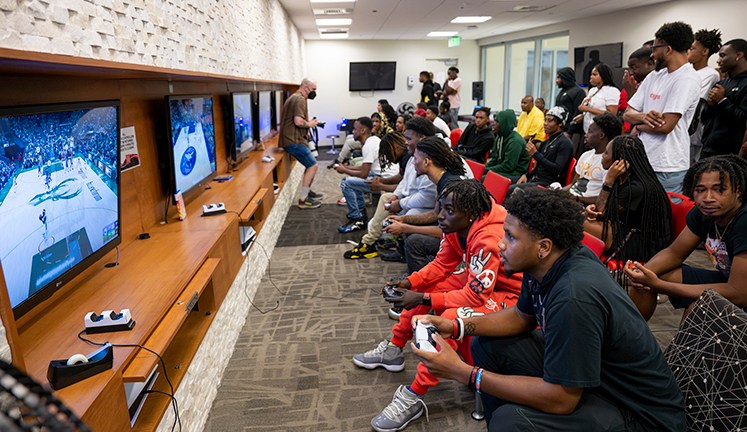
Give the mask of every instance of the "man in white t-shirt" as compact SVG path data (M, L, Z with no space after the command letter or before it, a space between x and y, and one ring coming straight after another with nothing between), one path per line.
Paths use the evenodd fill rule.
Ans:
M437 129L440 134L440 136L447 144L447 145L451 146L450 135L450 130L448 125L444 121L444 120L438 117L439 111L437 105L429 105L426 110L426 118L432 122Z
M359 117L354 124L353 135L355 140L363 143L362 154L362 161L360 166L337 165L334 169L339 173L350 175L341 181L340 186L345 199L348 210L347 215L348 220L346 224L337 228L343 233L359 230L365 227L367 219L365 203L365 193L372 193L369 182L370 178L377 176L386 177L394 173L387 171L382 172L379 160L379 150L380 138L372 134L373 122L369 117ZM391 166L390 170L398 170L396 164Z
M710 30L702 29L695 33L695 39L687 53L688 62L693 66L700 79L701 84L700 91L700 99L696 111L689 128L691 142L690 159L691 165L699 160L702 147L703 122L701 122L700 115L707 102L709 90L720 80L720 75L715 69L708 66L708 61L712 54L717 53L721 47L721 32L717 29Z
M458 77L459 71L458 67L452 66L447 70L448 78L443 89L446 96L447 96L450 107L449 113L451 117L450 125L450 129L453 130L458 128L458 117L461 101L461 96L462 80Z
M566 188L578 201L586 205L595 203L600 192L607 172L602 165L602 157L610 141L622 133L622 123L617 116L608 112L594 118L585 137L586 148L591 148L580 156L575 167L575 172L573 180Z
M623 119L636 126L650 162L659 180L666 191L681 193L684 176L690 164L690 140L688 129L699 99L700 79L691 64L687 62L687 51L692 44L694 37L690 26L682 22L666 23L656 32L651 54L656 66L656 71L650 73L641 84L636 93L630 101Z

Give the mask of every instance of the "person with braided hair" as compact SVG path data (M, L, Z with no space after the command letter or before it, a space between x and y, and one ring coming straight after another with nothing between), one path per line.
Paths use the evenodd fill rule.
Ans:
M747 160L734 155L721 155L700 160L689 169L684 178L683 191L695 201L695 206L686 216L687 225L670 246L658 253L645 264L629 261L624 270L631 283L630 295L647 321L653 314L657 305L656 293L665 293L676 308L688 308L707 289L713 289L739 307L747 308L747 207L744 200L744 195L747 188ZM696 269L682 263L703 241L716 270Z
M621 260L646 261L668 245L671 235L670 221L671 217L671 207L667 196L648 160L644 145L638 137L627 135L615 138L608 144L602 157L602 165L607 171L601 190L594 204L587 205L586 212L585 231L605 241L605 254Z
M521 273L507 276L500 261L498 246L503 237L503 225L506 214L505 208L497 204L478 180L453 180L445 186L438 199L438 223L443 235L440 249L435 259L419 271L403 279L389 282L389 286L400 295L385 298L388 302L405 307L398 321L392 328L393 337L380 342L375 349L353 356L353 364L366 369L382 367L391 372L403 371L405 365L403 349L414 334L410 319L415 315L424 314L433 309L436 314L452 319L493 313L516 304L520 288ZM392 403L372 420L371 425L377 431L402 430L412 421L421 416L426 406L421 397L439 381L420 363L414 381L408 386L402 385L396 390ZM452 348L457 348L457 341L450 341Z

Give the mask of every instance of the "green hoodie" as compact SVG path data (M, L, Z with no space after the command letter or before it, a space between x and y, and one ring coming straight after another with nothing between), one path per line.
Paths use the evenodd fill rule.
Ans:
M522 137L514 130L517 124L515 112L511 109L507 109L496 114L496 120L498 123L500 130L497 134L490 155L490 159L486 165L486 171L492 171L505 177L518 177L526 173L529 167L530 157L526 150L526 143Z

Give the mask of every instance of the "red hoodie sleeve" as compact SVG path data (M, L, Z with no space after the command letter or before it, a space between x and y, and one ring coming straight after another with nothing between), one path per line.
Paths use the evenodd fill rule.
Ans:
M474 307L480 307L487 303L494 291L508 292L518 295L521 290L522 273L518 273L510 277L506 275L500 260L498 244L504 235L503 224L493 225L489 229L481 230L468 245L467 264L467 282L462 289L453 291L431 294L431 304L436 309L443 309L469 306Z
M453 247L450 241L458 241L455 234L448 234L452 238L447 238L442 235L442 239L440 245L439 250L435 258L423 268L407 277L413 290L425 285L432 285L442 281L451 275L457 269L463 258L459 251Z

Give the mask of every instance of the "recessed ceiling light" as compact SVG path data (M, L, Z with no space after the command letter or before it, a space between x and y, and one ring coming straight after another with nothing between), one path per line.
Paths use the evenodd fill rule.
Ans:
M435 31L427 34L427 37L449 37L454 36L458 34L458 32L454 31Z
M353 3L356 1L354 0L310 0L310 3Z
M348 18L326 18L324 19L315 19L317 26L347 26L352 24L352 19Z
M324 34L326 33L321 33L320 36L321 39L344 39L348 38L348 33L330 33Z
M461 16L453 19L450 23L459 24L468 24L483 23L493 18L490 16Z

